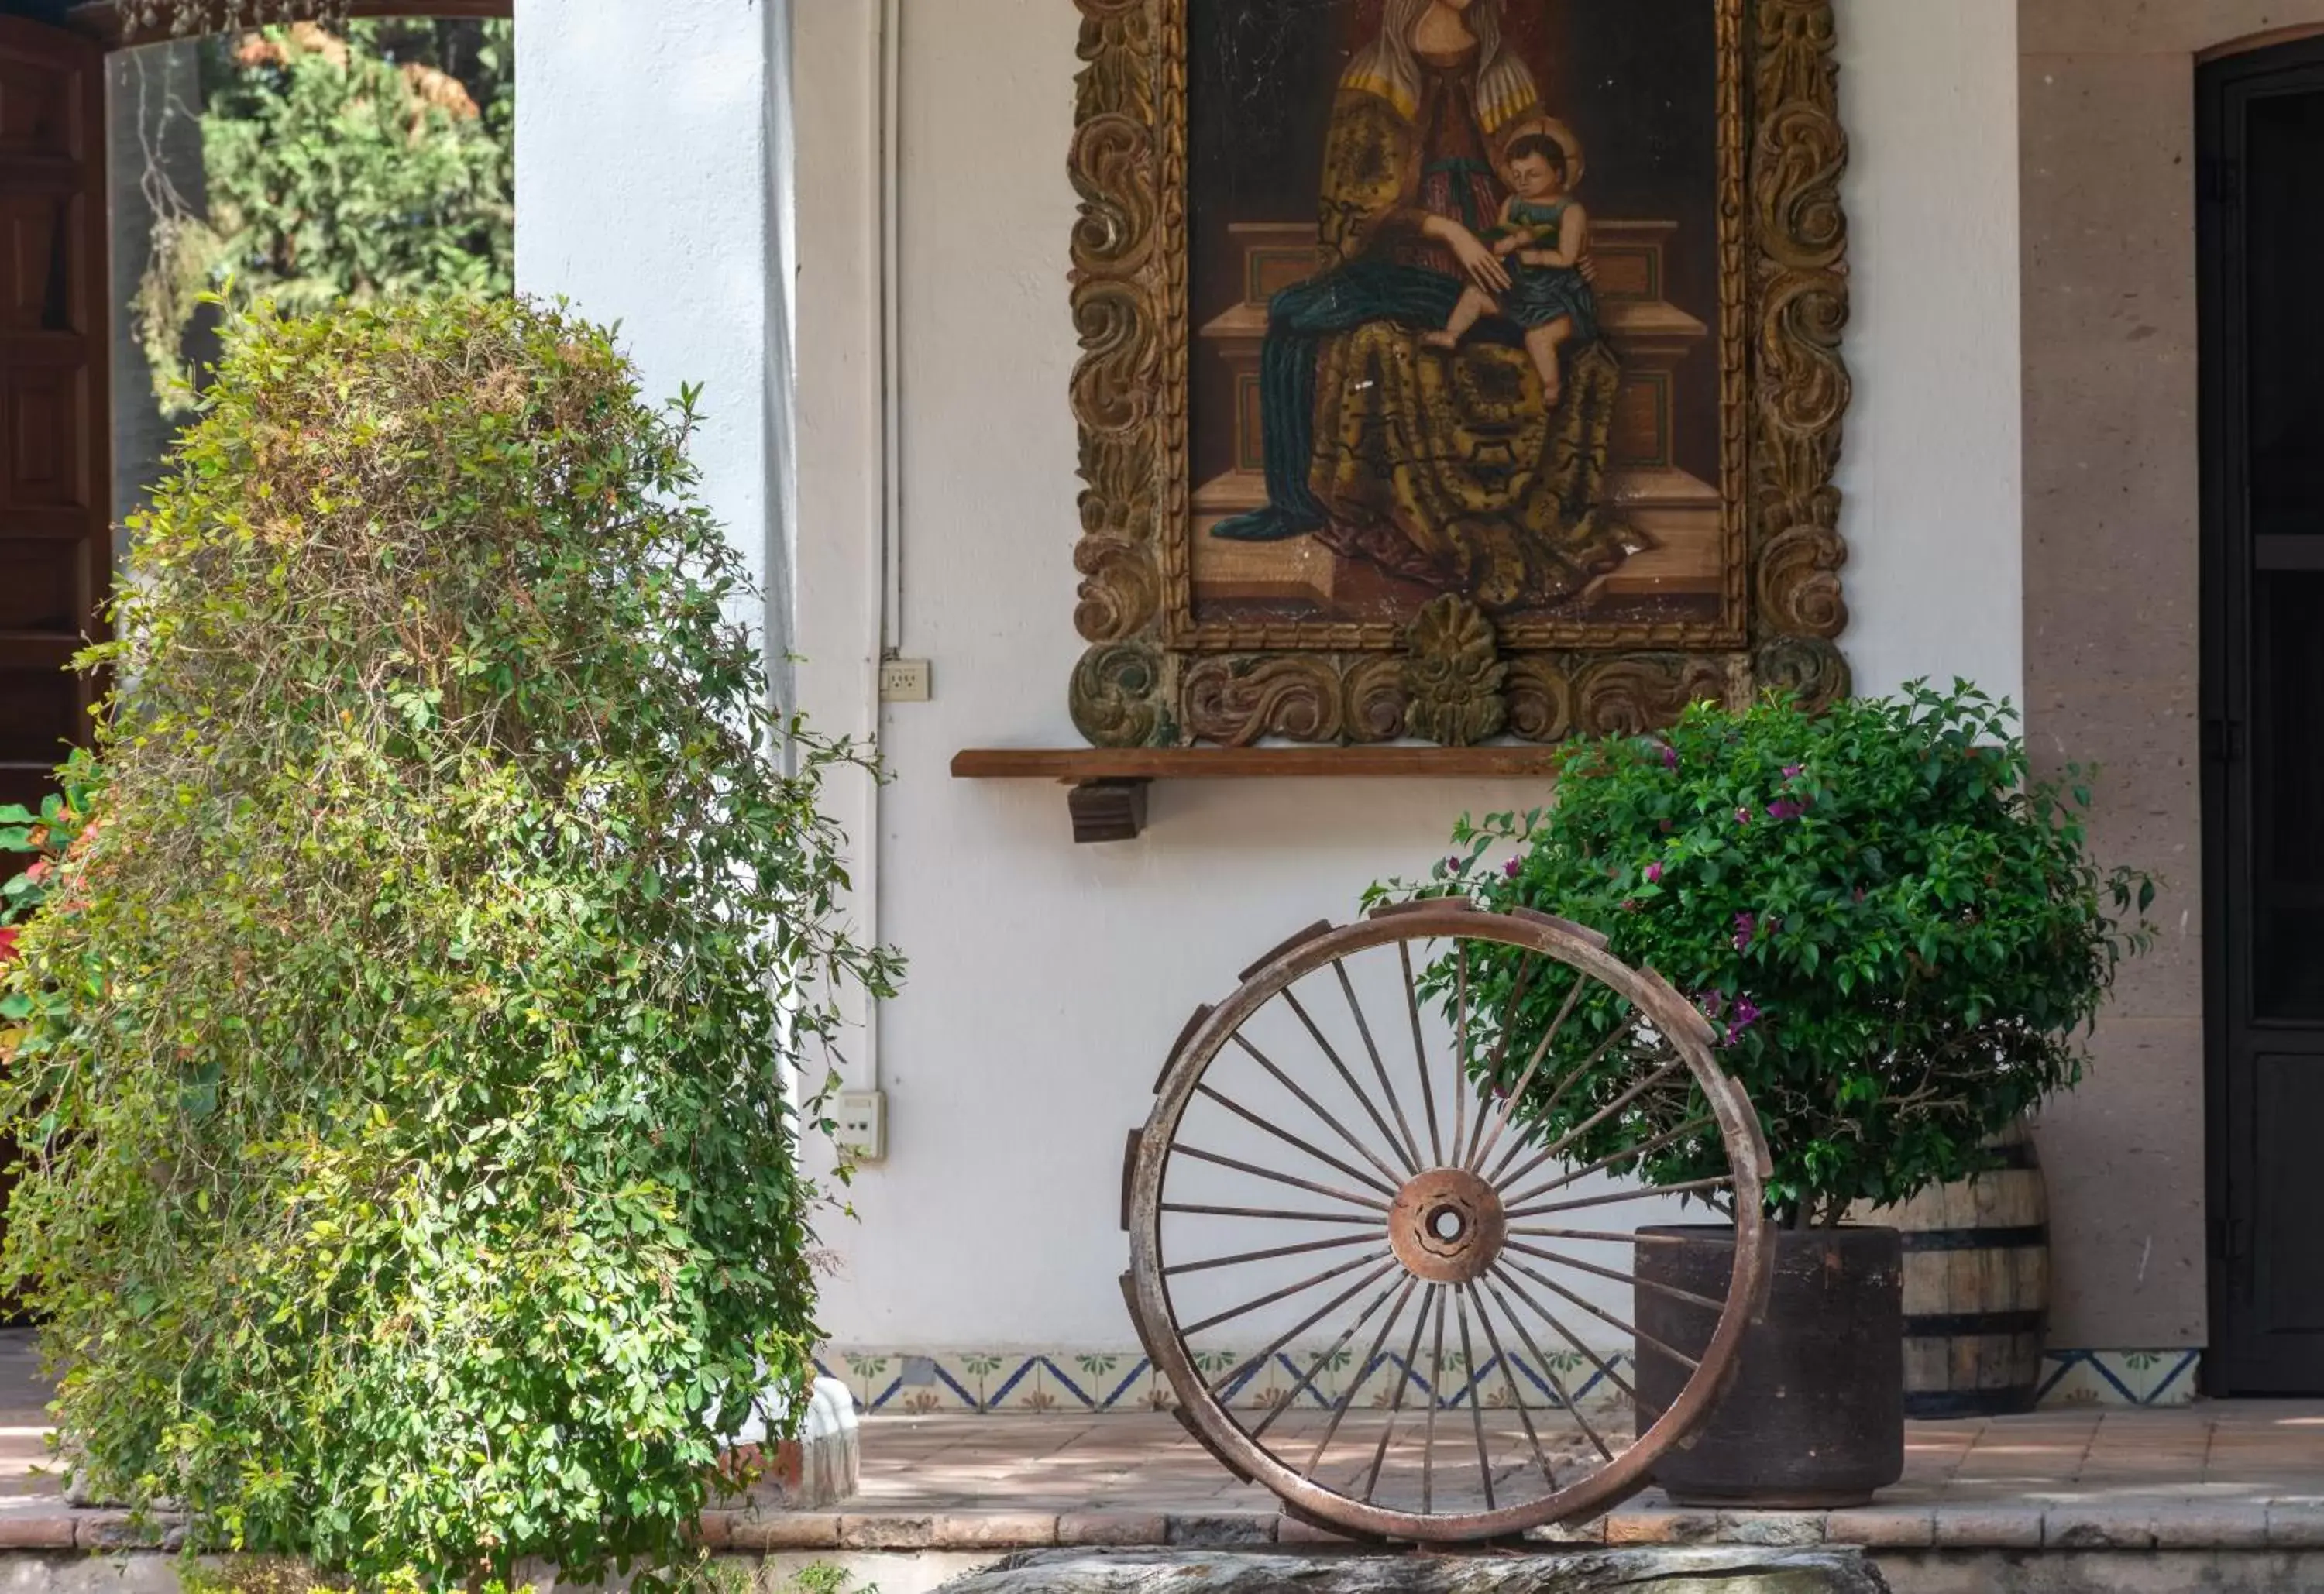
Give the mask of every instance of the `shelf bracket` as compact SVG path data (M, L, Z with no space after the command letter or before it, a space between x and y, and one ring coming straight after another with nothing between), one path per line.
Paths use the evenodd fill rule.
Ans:
M1068 806L1076 844L1135 840L1146 825L1148 779L1088 779L1074 784L1068 794Z

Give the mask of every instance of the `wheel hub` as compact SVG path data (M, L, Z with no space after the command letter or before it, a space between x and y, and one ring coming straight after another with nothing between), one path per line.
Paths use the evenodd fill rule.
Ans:
M1501 1201L1490 1184L1462 1169L1441 1168L1423 1173L1406 1183L1395 1199L1388 1219L1389 1241L1398 1260L1414 1276L1437 1284L1464 1284L1483 1275L1499 1257L1506 1239L1506 1221Z

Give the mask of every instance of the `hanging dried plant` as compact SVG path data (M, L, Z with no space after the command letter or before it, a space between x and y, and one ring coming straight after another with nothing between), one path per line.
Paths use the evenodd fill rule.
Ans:
M342 28L348 14L347 0L116 0L123 37L143 41L305 21Z

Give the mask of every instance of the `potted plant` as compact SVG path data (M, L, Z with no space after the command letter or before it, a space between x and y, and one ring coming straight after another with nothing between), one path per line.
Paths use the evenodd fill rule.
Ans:
M2087 853L2085 777L2034 778L2011 709L1961 682L1944 693L1916 683L1896 699L1844 701L1817 714L1776 697L1739 713L1696 705L1667 733L1575 743L1562 757L1556 803L1545 811L1464 822L1429 891L1467 893L1487 907L1546 910L1602 928L1616 957L1657 970L1700 1003L1760 1116L1774 1161L1765 1196L1781 1231L1769 1313L1747 1341L1736 1384L1697 1442L1666 1460L1657 1478L1678 1497L1819 1505L1864 1498L1902 1474L1900 1248L1895 1230L1844 1224L1851 1204L1886 1205L1983 1167L1987 1138L2080 1076L2085 1032L2124 958L2145 944L2152 881L2128 870L2101 871ZM1715 1142L1655 1144L1696 1109L1651 1097L1586 1128L1626 1079L1589 1077L1591 1047L1622 1020L1610 992L1559 1032L1554 1053L1582 1075L1560 1097L1545 1068L1516 1110L1536 1135L1579 1134L1573 1152L1655 1184L1683 1184L1720 1171ZM1715 1295L1725 1285L1732 1231L1715 1226L1662 1230L1637 1249L1639 1276ZM1555 1016L1551 992L1472 971L1473 1022L1509 1031L1511 1045L1475 1055L1522 1059ZM1710 1326L1664 1295L1640 1291L1636 1326L1684 1350ZM1636 1362L1642 1405L1683 1371L1650 1354Z

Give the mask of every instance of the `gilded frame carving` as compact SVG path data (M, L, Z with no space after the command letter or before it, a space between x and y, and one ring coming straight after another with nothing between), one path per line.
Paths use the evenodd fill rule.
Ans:
M1410 626L1287 624L1239 627L1190 622L1183 600L1188 537L1185 0L1076 0L1083 17L1071 176L1082 203L1072 237L1072 311L1083 350L1070 391L1080 435L1079 632L1087 643L1068 692L1075 725L1096 746L1387 742L1410 737L1449 743L1640 732L1671 721L1689 700L1745 701L1762 688L1789 689L1817 704L1846 695L1849 672L1836 643L1848 621L1839 575L1846 558L1833 477L1851 384L1839 347L1848 315L1847 229L1839 190L1849 152L1837 111L1833 0L1716 0L1724 60L1738 64L1720 91L1721 293L1723 469L1729 548L1724 620L1634 626L1582 645L1553 623L1511 623L1506 635L1459 597L1438 598Z

